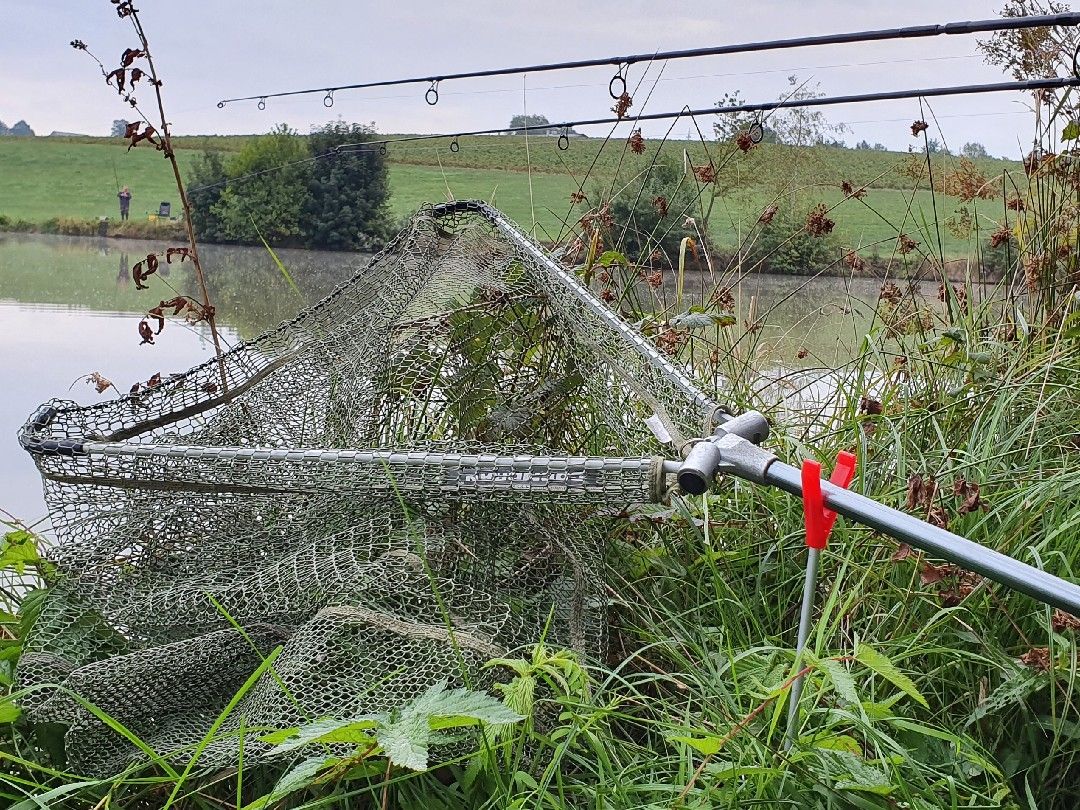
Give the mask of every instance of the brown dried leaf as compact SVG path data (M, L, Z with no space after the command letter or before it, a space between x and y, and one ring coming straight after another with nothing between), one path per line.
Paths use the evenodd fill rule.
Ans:
M710 163L702 166L693 167L693 172L698 181L704 184L714 183L716 179L716 172L714 167Z
M846 198L862 199L867 193L865 186L855 189L849 181L844 180L841 185L841 189Z
M1052 661L1048 647L1034 647L1019 657L1020 662L1033 669L1045 672L1050 670L1052 665Z
M118 68L106 74L106 83L112 86L114 78L116 81L116 87L119 93L123 93L125 88L126 78L126 71L122 68Z
M668 201L665 196L659 195L653 198L652 203L660 218L664 218L668 215L669 207Z
M985 511L989 509L989 505L980 498L980 488L978 484L966 481L962 478L958 478L954 483L953 487L955 496L963 500L957 510L960 515L968 514L981 509Z
M611 110L616 114L617 118L621 119L625 117L628 110L632 107L633 103L632 98L625 90L616 101Z
M1007 224L1003 223L995 230L990 234L990 248L996 248L1009 242L1012 236L1012 233Z
M1051 623L1055 632L1074 631L1080 629L1080 618L1056 608L1052 614Z
M109 387L113 387L113 383L98 372L93 372L85 378L86 383L94 385L96 392L100 394L105 392Z
M863 396L860 400L860 412L871 415L881 415L883 412L883 406L881 402L868 396Z
M633 130L628 140L629 148L636 154L642 154L645 150L645 142L642 136L640 128Z
M925 131L929 128L927 123L922 120L916 120L911 125L911 130L912 136L916 136Z
M828 217L828 208L826 204L821 203L810 212L806 221L806 231L812 236L819 237L831 233L836 223Z
M912 547L906 543L900 543L895 553L891 555L890 560L894 562L899 562L904 560L911 556L913 552Z
M139 345L154 343L154 333L146 319L142 319L139 323L138 329L140 337L142 338Z
M749 151L757 145L748 131L743 131L738 134L735 140L737 147L744 153Z
M171 247L166 249L166 262L171 263L173 256L179 256L181 264L186 259L191 258L191 249L188 247Z
M778 211L778 206L775 204L771 204L766 207L760 215L758 221L760 224L767 225L772 221Z
M124 50L121 57L121 63L122 67L128 67L133 63L136 58L144 57L146 56L146 52L140 49L133 49L129 48Z
M911 238L906 234L901 233L898 238L897 245L897 250L901 255L906 255L913 251L917 247L919 243Z

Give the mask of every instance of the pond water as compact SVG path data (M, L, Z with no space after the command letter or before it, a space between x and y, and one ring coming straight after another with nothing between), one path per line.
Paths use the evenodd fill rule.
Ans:
M30 235L0 235L0 408L0 507L28 522L45 516L40 479L32 462L15 440L16 430L39 405L54 396L88 404L117 393L98 394L84 379L97 371L126 393L134 382L187 369L211 357L213 348L206 325L191 327L171 318L153 345L139 345L138 322L147 308L179 293L194 294L195 287L189 265L162 265L149 290L135 291L130 266L161 245L140 241ZM767 315L760 350L763 365L795 365L798 349L805 347L816 366L842 362L865 331L881 284L873 279L803 278L757 275L739 283L733 290L741 314ZM326 295L367 261L364 255L291 250L277 252L300 290L290 287L266 249L206 245L201 252L223 340L231 345L259 334ZM685 294L689 300L713 283L705 276L686 281ZM673 281L661 290L662 299L674 300Z

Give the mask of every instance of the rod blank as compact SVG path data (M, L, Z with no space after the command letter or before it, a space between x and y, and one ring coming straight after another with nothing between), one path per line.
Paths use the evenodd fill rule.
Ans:
M643 62L672 60L800 48L804 47L966 34L1056 26L1080 26L1080 13L1067 12L1055 14L956 22L839 33L685 49L603 57L591 59L441 74L263 94L225 99L218 102L219 108L228 103L252 100L258 101L265 107L265 99L299 95L331 93L335 91L430 83L429 93L442 81L567 70L603 66L616 66L621 71L623 67Z

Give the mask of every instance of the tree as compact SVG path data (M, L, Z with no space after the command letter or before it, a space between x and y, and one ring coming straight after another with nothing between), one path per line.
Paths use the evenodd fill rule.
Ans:
M1071 26L1061 26L996 32L989 40L978 42L978 48L982 51L986 62L1000 67L1011 74L1017 81L1057 75L1072 75L1072 58L1080 43L1080 31ZM1003 17L1009 18L1069 12L1069 4L1048 0L1009 0L999 14Z
M111 137L124 137L128 125L128 121L121 119L116 119L112 121L111 132Z
M872 148L869 142L865 140L861 140L856 144L855 149L860 150L871 150Z
M761 121L761 117L759 113L745 112L743 113L723 113L717 114L717 120L713 125L714 134L717 139L723 141L734 141L741 133L748 132L755 123L762 123L762 142L769 143L777 143L777 135L775 130ZM716 103L716 107L733 107L745 105L745 101L738 90L732 93L727 93Z
M341 250L371 250L389 236L388 179L385 157L378 148L371 147L337 151L336 146L369 142L375 134L372 127L338 121L317 129L305 138L283 125L249 143L229 160L218 152L205 152L194 166L189 189L193 224L200 237L207 240L258 244L261 237L271 244L301 244L307 247Z
M227 241L219 216L213 212L225 189L228 179L223 153L214 151L204 151L190 173L187 187L193 227L201 240L213 242Z
M926 144L926 151L930 154L937 154L942 152L941 142L934 138L928 138Z
M512 117L509 126L511 129L528 127L531 128L541 128L551 126L550 122L546 116L541 114L519 114Z
M969 142L964 144L961 151L963 156L972 159L989 157L986 149L981 143L975 142Z
M832 124L820 111L805 107L780 108L773 112L769 120L777 135L778 142L795 146L811 146L833 141L848 129L844 124ZM797 75L792 75L788 77L789 84L795 89L781 98L790 101L803 101L825 96L816 82L812 87L806 84L800 84Z
M310 164L303 162L310 154L304 140L283 123L268 135L251 140L226 164L226 174L231 180L211 209L211 215L217 218L219 232L228 240L242 242L258 242L261 237L272 244L296 240L301 234L301 215L310 174Z
M874 151L887 151L887 147L879 142L874 142L876 143L872 147Z
M341 144L360 144L373 139L376 133L371 126L336 121L313 131L308 139L311 152L314 156L329 155L312 163L307 183L307 191L302 210L301 236L308 247L341 250L370 250L380 244L389 234L390 227L388 207L389 191L388 174L385 156L375 147L335 151Z
M30 137L34 136L35 133L25 120L19 120L9 130L8 134L13 136Z

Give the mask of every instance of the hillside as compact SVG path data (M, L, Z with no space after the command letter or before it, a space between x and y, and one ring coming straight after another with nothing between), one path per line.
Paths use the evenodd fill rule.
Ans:
M733 249L764 208L778 196L788 201L792 178L799 189L798 206L802 209L821 201L832 207L837 232L847 247L877 245L887 255L898 232L905 231L936 250L939 236L920 224L947 220L962 203L955 198L912 189L913 181L900 169L917 159L906 153L819 147L807 149L763 144L745 155L727 145L694 141L646 142L644 154L634 154L620 141L573 139L566 151L558 150L555 137L524 137L494 136L463 139L455 153L445 141L416 141L390 145L391 207L400 218L426 202L478 197L494 202L525 227L535 226L539 238L554 239L581 214L570 207L569 195L581 186L591 196L619 174L629 186L657 159L703 166L710 159L719 167L717 183L705 188L714 192L713 236L719 247ZM127 152L117 139L74 137L0 140L0 215L12 222L44 223L56 217L95 220L100 216L116 217L116 186L129 185L133 190L132 218L143 219L163 201L177 202L168 165L155 150L138 147ZM181 167L190 167L201 150L236 151L252 136L203 136L176 138ZM971 255L975 243L943 229L940 238L947 257ZM992 159L975 161L982 173L993 179L1006 172L1023 177L1019 163ZM984 223L1001 218L1001 200L980 201L978 219ZM839 186L845 181L870 190L864 200L846 199ZM943 177L956 166L957 157L934 156L935 176Z

